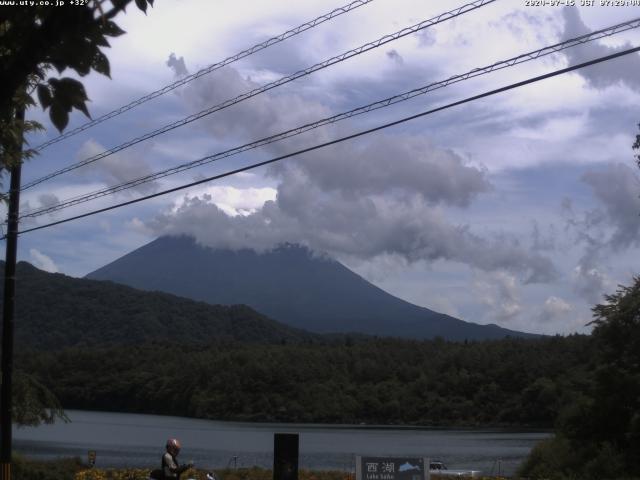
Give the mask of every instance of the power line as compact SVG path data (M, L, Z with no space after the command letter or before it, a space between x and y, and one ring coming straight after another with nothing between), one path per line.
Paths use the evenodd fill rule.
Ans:
M488 66L474 69L462 74L452 76L445 80L432 83L422 87L359 107L351 110L304 125L221 152L113 186L67 199L57 204L45 207L23 214L20 218L32 218L50 213L139 186L167 176L175 174L288 138L295 136L320 127L395 104L452 84L529 61L567 49L635 28L640 27L640 18L638 18L549 46L494 63Z
M190 123L213 113L224 109L265 92L361 54L403 37L477 9L488 4L495 2L497 0L475 0L475 1L414 25L384 36L378 39L309 67L259 87L216 105L159 128L105 151L25 184L21 190L25 190L50 179L107 157L132 146Z
M335 9L314 19L231 56L172 83L99 117L39 145L35 149L40 151L51 145L59 142L134 108L144 103L167 93L200 77L237 61L317 26L325 22L369 3L374 0L356 0L349 4Z
M349 140L369 134L444 110L494 95L586 67L607 61L640 51L640 47L632 48L548 73L515 83L442 106L359 132L267 160L202 179L186 184L125 202L114 205L39 226L19 231L18 235L54 226L126 206L202 184L263 166Z

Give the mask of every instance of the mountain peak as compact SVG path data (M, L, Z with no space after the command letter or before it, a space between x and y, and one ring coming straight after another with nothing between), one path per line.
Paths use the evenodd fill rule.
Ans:
M88 275L91 279L112 281L145 290L157 290L213 304L245 304L270 317L295 327L320 333L339 332L353 332L410 338L432 338L438 336L452 340L501 338L508 335L523 336L528 335L491 325L485 326L467 322L411 304L391 295L370 283L340 263L326 256L316 254L304 246L288 243L269 251L214 249L198 244L193 237L179 236L175 237L161 237Z

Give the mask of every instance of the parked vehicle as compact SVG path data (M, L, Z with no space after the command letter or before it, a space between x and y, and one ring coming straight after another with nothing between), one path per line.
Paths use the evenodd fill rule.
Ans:
M443 461L434 460L429 462L429 466L430 474L440 476L454 477L475 478L481 476L481 471L475 470L449 470Z

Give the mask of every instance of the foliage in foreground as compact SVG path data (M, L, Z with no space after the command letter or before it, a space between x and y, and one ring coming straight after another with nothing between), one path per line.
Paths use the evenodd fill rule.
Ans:
M146 469L86 469L76 473L73 480L147 480L150 470ZM258 467L251 468L229 469L215 470L217 478L221 480L273 480L273 474L271 470ZM321 471L299 470L299 480L353 480L353 475L348 472L334 471ZM205 480L206 470L189 469L180 477L186 479Z
M620 287L615 294L606 296L606 303L594 307L593 360L589 365L585 381L559 416L555 437L542 443L535 448L521 470L522 475L534 478L599 480L637 477L640 471L640 277L636 277L631 287Z
M5 7L0 18L0 75L3 87L0 91L0 175L4 174L4 169L12 167L33 156L37 152L29 149L21 153L24 132L43 129L37 122L21 120L17 114L19 110L35 105L35 92L41 108L49 110L50 120L61 133L67 125L70 112L75 109L89 116L86 104L88 98L82 82L70 77L56 78L53 70L60 74L70 69L82 78L92 71L108 76L110 72L109 60L102 49L110 46L108 39L119 36L125 33L113 20L133 0L114 0L109 10L102 9L105 2L95 0L77 3L73 8L54 8L41 2L35 2L27 8ZM153 5L153 0L135 0L139 9L146 12L148 5Z
M79 458L62 459L53 461L41 461L29 460L19 455L14 454L12 470L13 477L17 480L73 480L76 473L86 469L86 465L83 465Z
M147 480L149 471L145 469L109 469L105 470L95 469L90 469L81 471L75 474L74 480ZM221 480L273 480L273 470L257 467L250 468L230 469L216 469L215 472L217 478ZM316 471L301 469L298 473L298 480L354 480L355 476L353 472L338 471ZM192 469L184 473L182 479L188 479L201 480L205 479L206 471L202 470ZM449 478L444 476L432 475L432 480L439 480ZM476 480L489 480L489 477L484 477ZM494 479L498 477L490 477Z
M20 426L36 426L42 423L46 424L50 424L57 420L67 421L68 420L57 397L47 388L40 382L32 376L20 371L14 373L13 379L12 402L12 418L13 422Z

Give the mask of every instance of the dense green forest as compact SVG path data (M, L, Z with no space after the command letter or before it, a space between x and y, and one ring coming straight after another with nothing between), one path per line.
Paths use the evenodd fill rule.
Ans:
M312 341L320 336L272 320L244 305L229 306L211 305L159 292L147 292L108 282L80 279L44 272L25 262L17 264L16 333L17 348L29 348L50 350L76 346L132 345L153 341L172 341L205 344L214 340L272 343ZM0 273L4 271L4 262L0 262ZM0 301L3 293L0 288Z
M438 340L420 342L394 339L343 339L340 343L269 345L222 343L196 346L165 344L84 349L78 348L47 352L23 351L15 364L34 375L57 395L65 408L91 409L180 415L223 420L436 425L523 425L551 427L560 406L567 402L581 382L591 354L589 336L546 338L457 343Z

